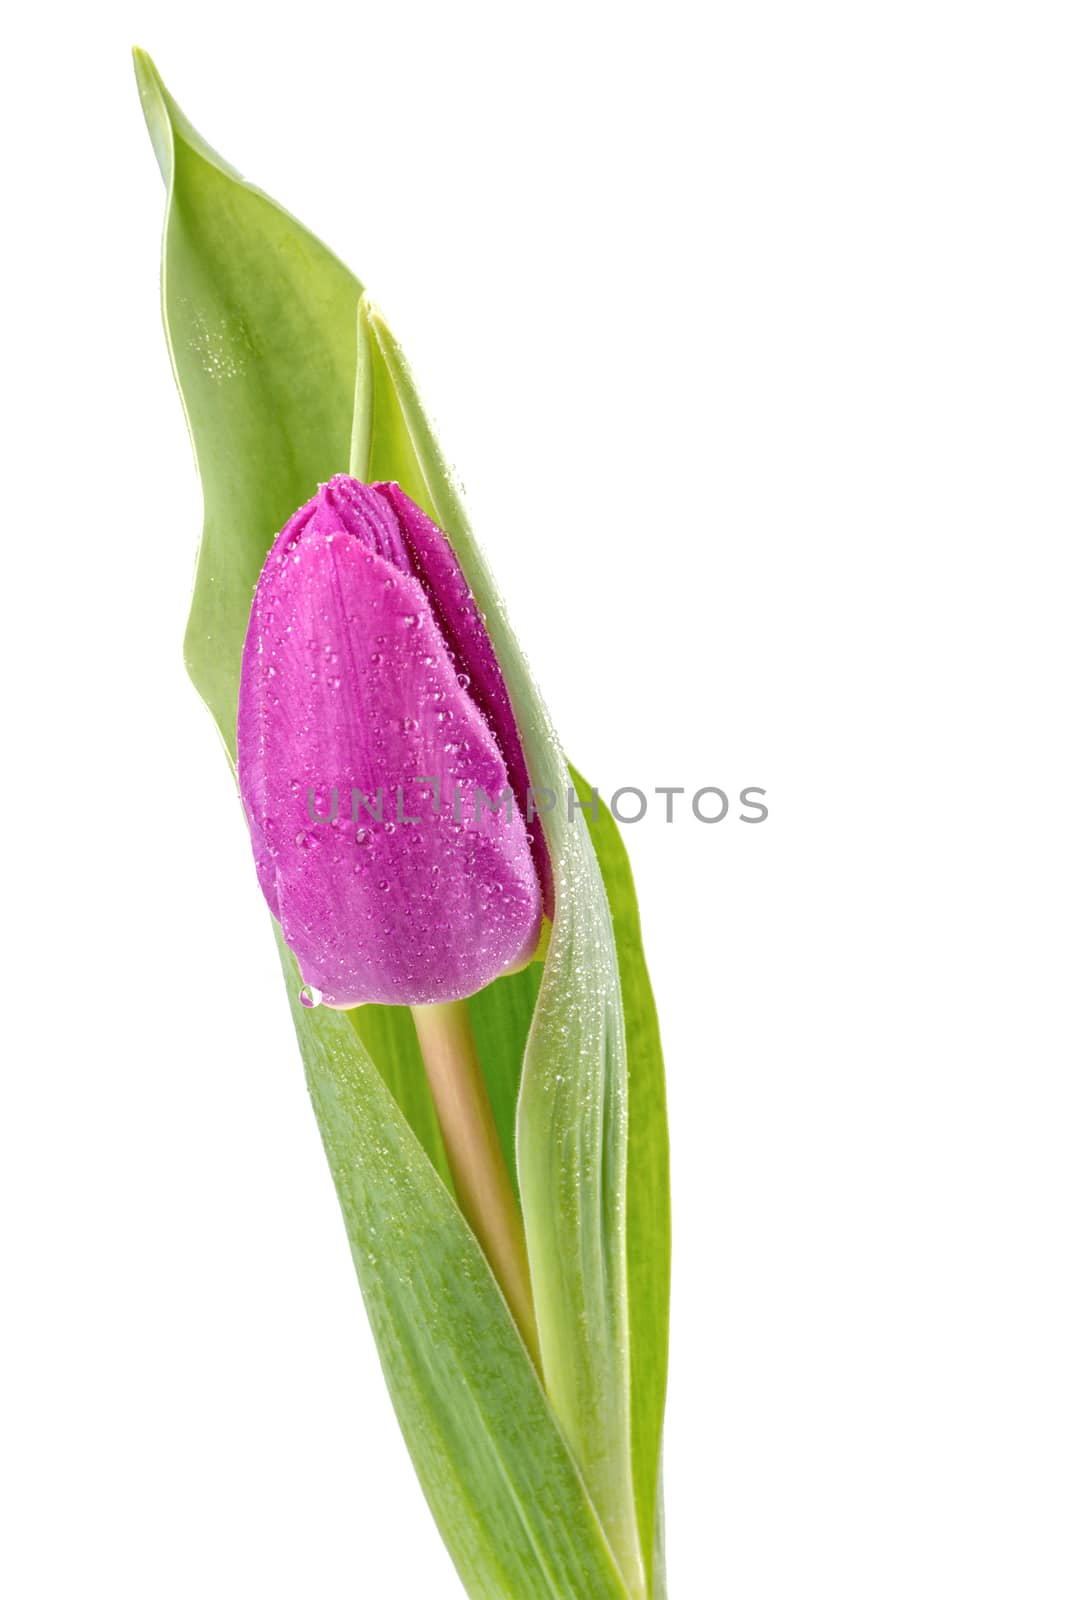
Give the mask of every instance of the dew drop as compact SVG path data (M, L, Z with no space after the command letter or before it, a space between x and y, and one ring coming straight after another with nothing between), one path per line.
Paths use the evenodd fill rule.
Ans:
M299 995L300 1004L309 1009L318 1007L322 1001L322 992L310 984L304 984L300 990Z
M456 679L458 686L462 689L466 690L470 685L471 680L469 675L465 673L458 673Z

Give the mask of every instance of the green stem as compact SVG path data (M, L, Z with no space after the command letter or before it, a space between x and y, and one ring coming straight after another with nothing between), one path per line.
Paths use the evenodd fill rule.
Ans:
M539 1349L523 1223L508 1172L480 1066L466 1000L411 1008L446 1153L461 1209L487 1257L533 1361L539 1368Z

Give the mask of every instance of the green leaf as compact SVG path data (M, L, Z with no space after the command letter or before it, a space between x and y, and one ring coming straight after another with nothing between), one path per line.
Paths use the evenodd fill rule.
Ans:
M148 55L133 52L144 114L168 192L163 245L163 310L168 342L204 492L205 518L184 652L190 676L214 717L232 762L235 755L240 654L255 584L274 537L291 512L347 461L350 445L356 348L356 313L363 286L342 263L282 207L240 177L197 133L167 91ZM451 1182L408 1010L367 1006L352 1019L441 1175ZM513 1163L514 1107L525 1027L519 1035L501 1028L495 1015L513 1016L515 1000L510 991L504 999L480 1001L474 1017L494 1109L511 1107L500 1128L504 1147ZM383 476L403 478L403 461Z
M447 532L488 628L512 698L532 785L554 791L559 804L543 816L556 894L552 932L526 1050L517 1113L518 1172L546 1387L553 1410L576 1457L632 1596L646 1595L650 1583L636 1497L631 1419L631 1337L626 1236L627 1099L626 1032L610 908L595 853L582 816L569 815L567 764L496 587L472 533L460 493L427 419L405 359L383 319L365 298L361 303L352 463L372 477L385 475L384 462L403 462L403 485Z
M162 268L163 321L204 494L204 523L185 643L186 666L219 729L232 765L236 752L236 713L241 653L254 588L274 537L295 508L347 460L356 354L356 312L363 286L336 257L273 200L242 180L200 137L168 93L148 55L133 52L144 114L167 189ZM424 1071L408 1071L406 1057L386 1050L379 1059L380 1068L441 1172L446 1169Z
M664 1067L655 1003L642 948L639 915L632 874L618 826L607 807L601 804L589 828L611 907L624 1004L629 1088L629 1119L627 1169L627 1246L632 1382L631 1428L635 1490L646 1571L657 1572L656 1598L665 1594L662 1506L660 1492L661 1443L666 1392L669 1320L670 1232L669 1150ZM593 790L572 766L571 775L581 801L590 802Z
M452 1190L452 1181L432 1101L427 1092L425 1073L410 1010L406 1007L369 1004L343 1013L372 1060L378 1063L399 1107L445 1185Z
M652 1559L655 1495L666 1332L666 1138L662 1120L662 1070L628 874L617 837L605 841L565 816L566 765L396 343L345 267L275 203L243 181L200 139L168 95L147 57L137 55L142 102L169 193L164 242L164 317L205 493L205 524L186 645L187 665L233 756L240 655L254 583L278 527L349 455L359 477L395 478L448 532L492 634L518 716L533 783L557 790L562 806L544 819L556 883L556 913L545 966L495 983L472 1003L474 1026L506 1152L516 1146L551 1413L491 1275L451 1196L439 1137L408 1015L373 1006L347 1016L293 1006L306 1069L387 1378L429 1502L471 1594L619 1596L663 1595L661 1563ZM389 1218L388 1239L366 1231L365 1217ZM441 1298L454 1282L457 1298L442 1312ZM658 1186L657 1203L647 1206L646 1182ZM296 972L286 956L291 1002ZM529 1032L520 1088L518 1061Z
M363 288L343 264L280 206L240 178L200 137L168 94L147 54L133 52L144 114L168 192L163 244L162 288L165 328L204 493L205 518L185 647L188 673L207 704L234 760L240 655L255 584L274 537L289 515L347 460L351 424L357 305Z
M487 1600L575 1600L623 1600L625 1591L580 1477L550 1414L546 1398L484 1256L344 1015L321 1008L310 1012L299 1003L300 977L293 959L279 940L291 1008L305 1062L309 1086L341 1205L362 1290L394 1405L427 1499L469 1595Z

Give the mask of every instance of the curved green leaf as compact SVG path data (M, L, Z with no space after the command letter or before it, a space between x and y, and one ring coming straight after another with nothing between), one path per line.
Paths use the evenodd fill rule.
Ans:
M240 653L255 585L273 538L290 514L347 458L355 355L355 316L362 286L341 262L281 207L239 177L199 136L168 94L148 56L135 50L135 64L144 114L168 192L162 267L164 323L204 493L205 518L185 647L187 667L234 759Z
M646 1571L657 1572L656 1599L665 1594L662 1505L659 1492L662 1431L666 1395L669 1323L670 1225L669 1148L664 1067L656 1009L641 940L639 915L632 874L619 830L608 808L601 805L589 828L611 908L624 1004L629 1088L629 1116L627 1170L627 1247L632 1383L631 1428L635 1490ZM571 775L580 798L588 803L593 790L572 766Z
M295 963L279 939L290 1002L307 1072L309 1087L346 1223L353 1256L394 1405L429 1504L469 1595L487 1600L623 1600L625 1590L575 1465L548 1410L546 1398L484 1256L344 1016L324 1008L309 1012L298 1000L301 981Z
M348 459L356 349L356 312L363 286L333 254L269 197L245 182L202 139L168 93L148 55L133 52L142 107L167 190L162 255L162 294L165 331L203 489L204 523L185 643L186 668L218 727L232 764L236 753L236 712L241 653L254 587L275 535L295 508ZM385 1054L380 1068L441 1171L445 1162L424 1072L406 1072L404 1060Z
M631 1595L644 1596L649 1586L634 1485L631 1428L630 1327L626 1248L627 1080L625 1022L610 910L597 859L581 813L570 814L568 766L485 560L474 539L460 494L430 425L401 350L378 312L364 299L361 303L352 462L370 476L382 475L382 460L403 461L405 487L447 532L490 632L515 711L532 785L554 791L559 803L542 818L552 863L556 902L545 967L526 1049L516 1123L518 1172L545 1381L552 1408L577 1458Z

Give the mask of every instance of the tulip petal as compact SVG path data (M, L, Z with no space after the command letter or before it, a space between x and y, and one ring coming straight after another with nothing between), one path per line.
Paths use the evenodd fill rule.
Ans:
M469 691L492 726L506 764L514 794L525 809L530 786L527 766L515 717L499 663L483 619L448 540L436 523L394 482L376 485L378 493L388 500L400 524L414 567L430 597L443 636L469 679ZM531 842L548 916L552 906L552 879L541 820L535 814L530 820Z
M366 526L356 535L332 499L297 514L277 538L258 585L243 658L238 728L238 775L253 835L260 879L306 980L334 1007L365 1003L430 1003L469 996L533 952L540 928L541 897L523 818L508 800L510 776L493 732L469 693L428 600L409 564L389 503L358 485Z

